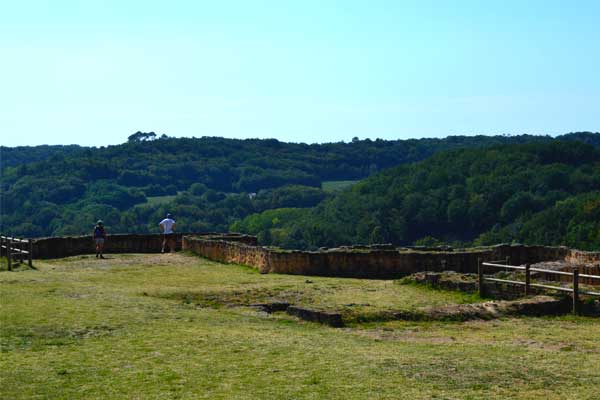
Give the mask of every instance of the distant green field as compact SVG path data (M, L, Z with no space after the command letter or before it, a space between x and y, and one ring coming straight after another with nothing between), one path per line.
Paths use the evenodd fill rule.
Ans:
M333 192L342 190L358 182L358 180L344 180L342 181L326 181L322 182L322 189L325 191Z
M37 271L0 272L0 398L5 399L419 399L598 399L600 387L600 319L567 316L547 318L509 318L487 321L452 322L402 321L357 323L338 329L300 320L283 313L267 314L247 304L280 299L310 307L365 313L385 309L410 310L420 306L469 302L475 299L466 295L387 281L269 274L263 275L247 267L217 263L179 252L175 254L108 254L104 261L88 255L55 260L35 260Z
M147 197L147 202L142 204L155 205L164 204L168 203L172 201L176 198L177 195L165 195L163 196L151 196Z

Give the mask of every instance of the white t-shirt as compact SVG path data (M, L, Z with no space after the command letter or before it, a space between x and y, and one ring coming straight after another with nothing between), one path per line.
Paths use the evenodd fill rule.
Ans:
M165 234L169 234L173 233L173 230L172 229L175 222L173 219L169 218L164 218L159 224L159 226L163 226L163 233Z

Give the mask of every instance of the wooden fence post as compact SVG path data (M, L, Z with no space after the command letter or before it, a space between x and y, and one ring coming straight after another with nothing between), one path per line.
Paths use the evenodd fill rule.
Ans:
M23 250L25 250L25 243L22 239L21 241L20 246L21 253L20 251L21 261L21 263L24 263L25 261L25 253L24 255Z
M9 237L7 240L7 265L8 271L12 271L12 241Z
M483 297L485 293L484 284L484 279L483 275L482 262L481 258L477 258L478 279L479 293L479 297Z
M579 312L579 270L576 266L573 271L573 314L578 314Z
M526 296L530 295L530 263L526 263L525 268L525 294Z
M11 244L11 246L14 252L12 258L12 260L13 266L20 263L20 259L19 244L18 239L14 240L14 237Z
M33 247L32 243L32 239L28 239L28 263L29 267L33 267L32 262L32 251Z
M13 261L13 265L17 264L21 264L21 259L20 246L19 239L17 239L12 242L12 246L15 252L12 259Z

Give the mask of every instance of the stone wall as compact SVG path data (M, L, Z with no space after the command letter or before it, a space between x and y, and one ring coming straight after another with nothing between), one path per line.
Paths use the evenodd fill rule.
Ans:
M579 271L580 275L589 275L600 276L600 265L586 264L566 264L561 266L559 270L565 272L572 272L576 267ZM571 283L573 280L572 276L559 275L550 273L540 272L534 272L532 276L542 280L562 282ZM596 278L591 278L583 276L580 276L579 281L581 284L600 285L600 280Z
M594 264L600 267L600 252L592 252L576 250L568 250L568 251L565 257L565 261L574 264L588 264L586 265Z
M593 252L568 249L564 257L560 258L559 267L549 268L542 264L541 269L549 269L558 270L566 272L572 272L576 268L578 269L580 274L600 276L600 252ZM572 282L572 277L540 272L536 272L537 277L544 280L567 282ZM598 279L585 277L581 276L580 279L581 284L600 285L600 280Z
M409 282L413 282L447 290L453 290L471 293L476 293L479 291L478 278L477 274L471 273L468 274L458 273L454 271L434 272L425 271L415 273L405 279ZM486 296L498 299L509 300L513 300L523 297L525 289L523 286L491 281L484 281L484 291ZM540 294L543 292L535 288L530 288L532 294Z
M413 248L398 248L388 245L343 247L312 252L308 251L286 250L257 246L256 237L247 235L212 233L199 234L177 233L176 238L176 250L187 249L206 258L220 262L246 265L256 268L262 273L276 273L381 279L395 278L421 271L443 271L450 270L466 273L476 273L478 259L485 261L501 261L508 257L512 266L547 261L563 260L568 263L581 266L580 273L600 276L600 252L588 252L559 247L504 245L464 250L436 249L429 251ZM39 238L33 240L33 258L58 258L83 254L94 254L95 246L91 236L82 236ZM162 234L114 234L109 236L105 246L106 253L159 253L162 246ZM587 283L587 279L582 279L582 283Z
M372 248L365 246L353 248L328 249L314 252L306 251L291 251L221 240L217 237L206 238L193 236L184 236L182 247L209 259L221 262L247 265L256 268L262 273L276 273L380 279L396 278L420 271L440 271L451 270L467 273L477 272L478 259L485 261L495 261L504 260L509 256L510 264L517 265L564 258L569 250L563 247L525 246L498 245L493 247L454 251L416 251L412 249L394 248L376 246Z
M81 236L37 238L33 240L33 257L38 259L59 258L83 254L95 254L95 244L90 234ZM104 249L105 253L157 253L161 252L163 238L161 234L112 234L107 237ZM256 244L256 238L248 235L230 234L217 234L210 233L197 236L200 237L213 238L216 234L221 240L234 241L254 245ZM182 237L190 234L184 233L175 233L176 243L176 250L180 250L182 246Z
M250 266L258 269L262 273L268 273L268 256L269 250L264 247L257 246L255 239L253 243L246 241L239 241L235 242L214 237L209 237L205 238L196 236L184 236L182 242L182 249L191 251L208 259L224 263L233 263Z

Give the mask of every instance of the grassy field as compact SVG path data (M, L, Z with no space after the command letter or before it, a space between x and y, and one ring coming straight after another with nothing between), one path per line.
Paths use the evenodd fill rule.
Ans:
M246 267L218 264L185 254L111 256L106 261L85 256L35 263L39 271L0 272L1 399L36 398L92 399L96 398L175 399L405 399L597 399L600 388L600 319L578 317L526 318L463 322L388 322L352 323L346 328L338 329L298 320L283 313L267 314L243 305L261 301L282 300L311 307L340 311L350 317L389 309L410 310L426 305L477 301L470 296L384 281L273 275L261 275Z
M342 190L358 182L358 180L345 180L343 181L328 181L322 182L322 189L325 191L333 192Z
M170 203L172 201L178 196L176 195L164 195L162 196L148 196L147 198L147 202L140 204L153 205L157 205Z

